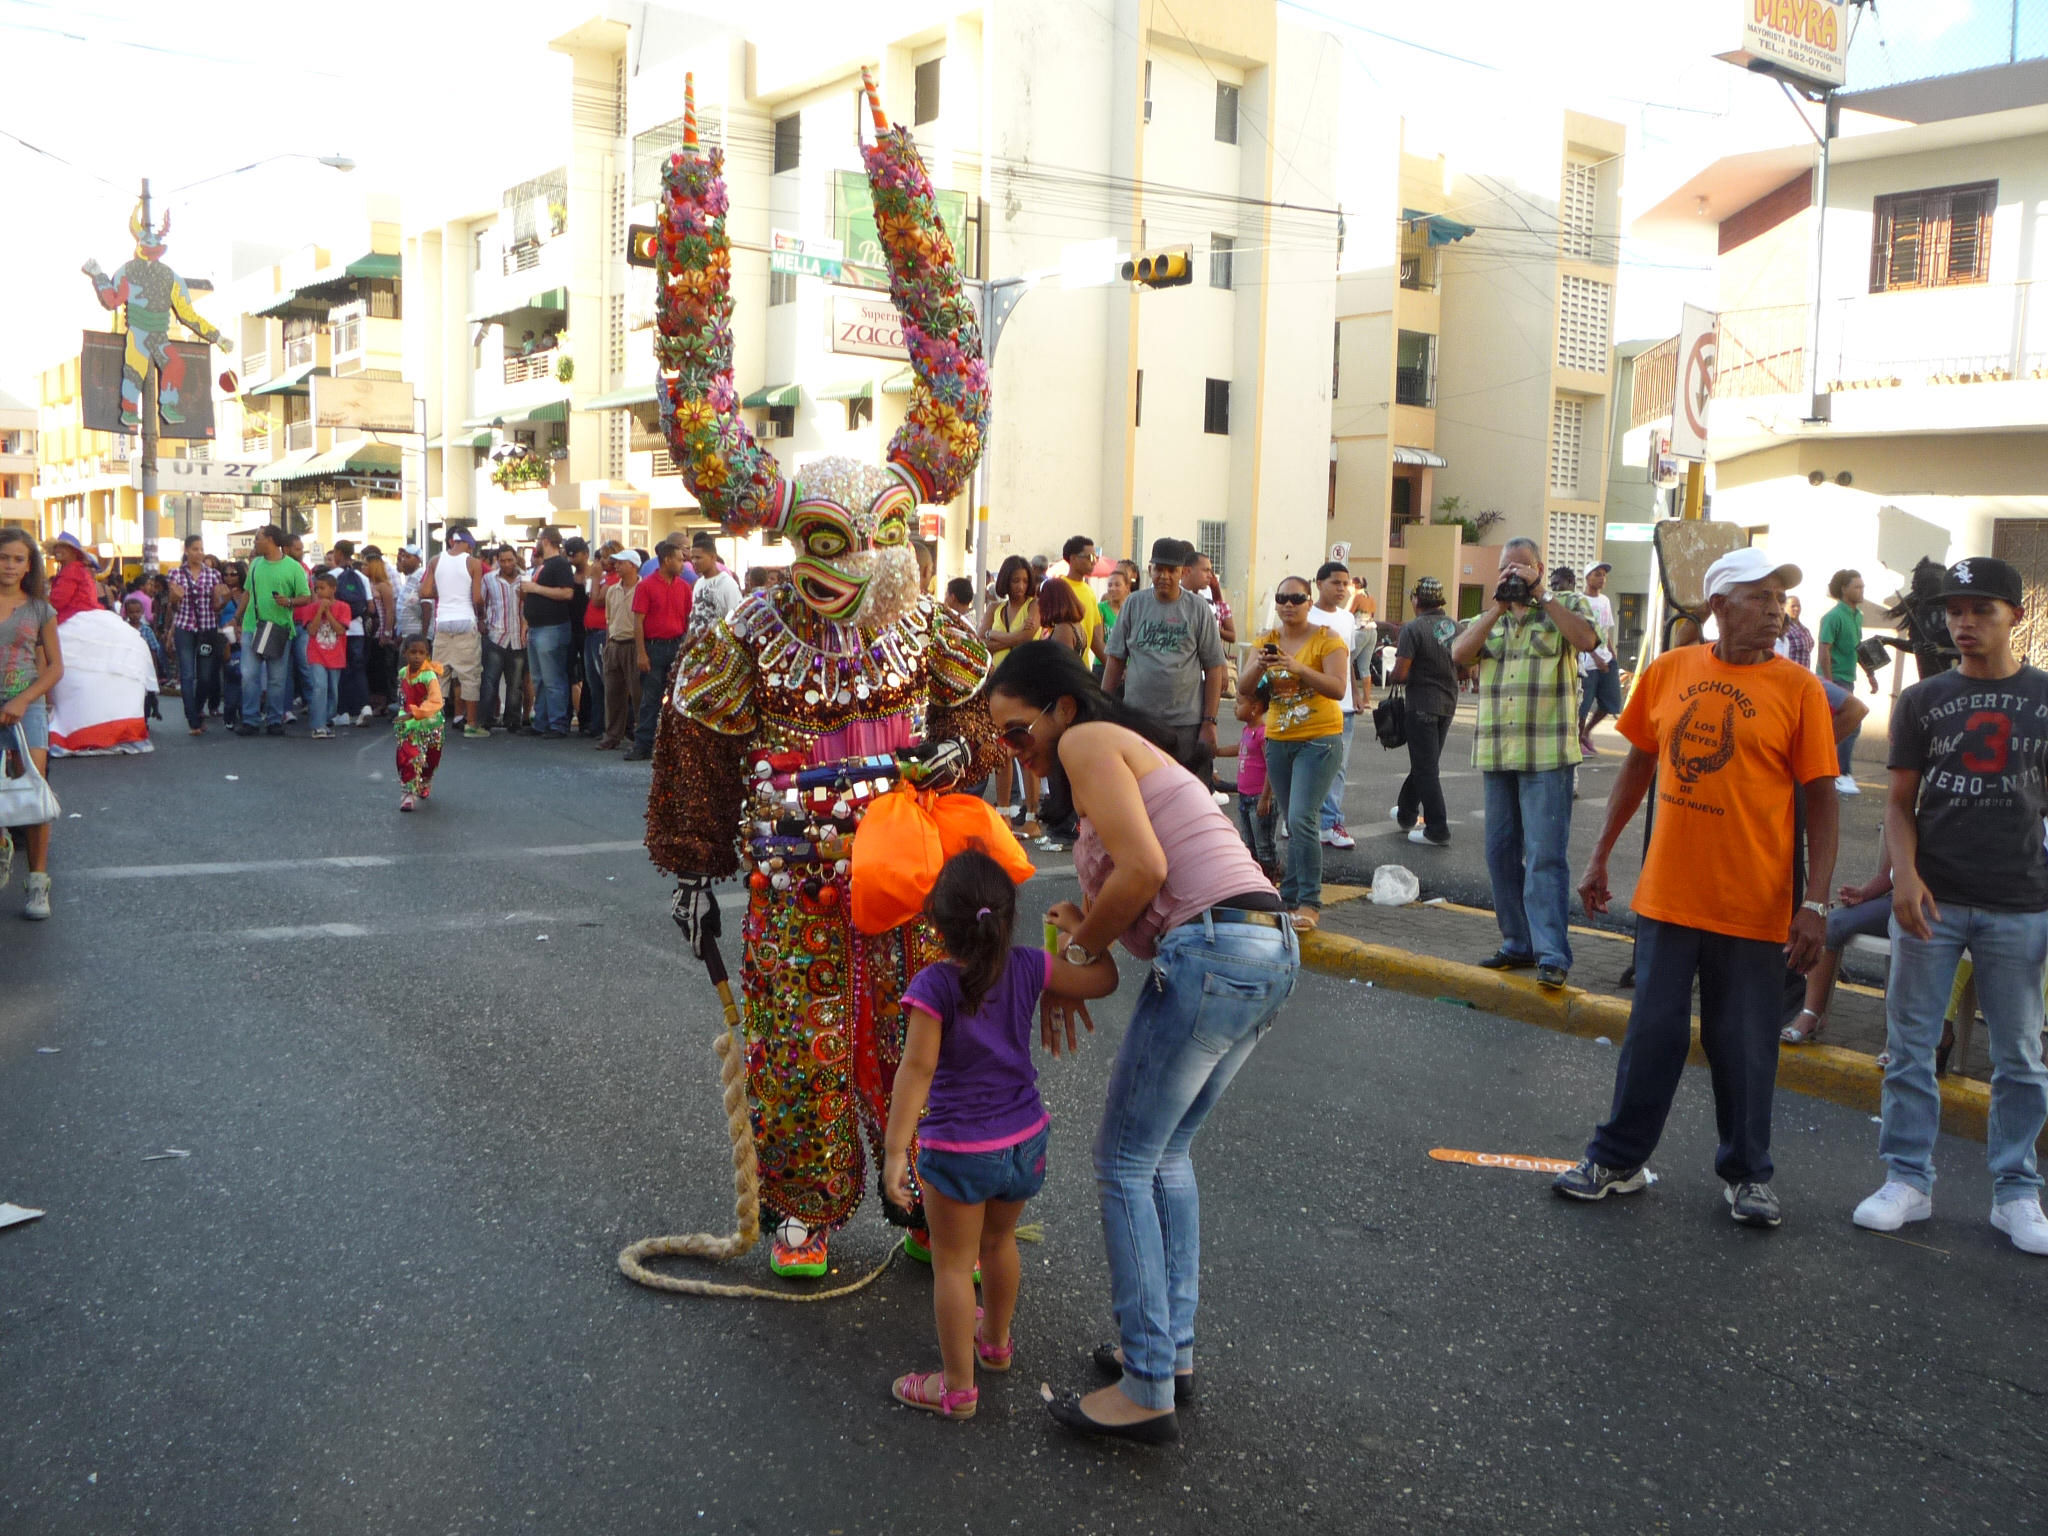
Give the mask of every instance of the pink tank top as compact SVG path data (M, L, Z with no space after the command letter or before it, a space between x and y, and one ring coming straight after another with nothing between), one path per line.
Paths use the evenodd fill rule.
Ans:
M1196 776L1154 748L1161 765L1138 782L1146 813L1166 858L1167 877L1152 902L1120 937L1127 951L1141 959L1153 958L1161 935L1223 900L1272 888L1236 829ZM1115 867L1088 818L1083 816L1074 848L1075 869L1085 895L1091 904Z

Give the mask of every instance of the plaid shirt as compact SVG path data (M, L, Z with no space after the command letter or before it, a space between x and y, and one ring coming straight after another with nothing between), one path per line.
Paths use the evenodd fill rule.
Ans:
M1577 728L1579 697L1577 650L1540 607L1531 607L1523 617L1510 610L1498 620L1482 647L1479 664L1479 704L1473 765L1479 770L1537 772L1576 766L1581 760ZM1553 593L1555 600L1597 629L1594 612L1581 593Z
M221 579L218 572L203 565L196 573L183 565L167 574L167 580L178 600L174 613L173 626L177 630L208 631L221 627L211 598Z
M1780 653L1804 669L1812 670L1815 639L1812 631L1797 620L1788 620L1780 644Z
M517 581L508 581L495 570L486 572L483 581L484 609L483 617L485 637L489 643L502 649L523 649L529 640Z

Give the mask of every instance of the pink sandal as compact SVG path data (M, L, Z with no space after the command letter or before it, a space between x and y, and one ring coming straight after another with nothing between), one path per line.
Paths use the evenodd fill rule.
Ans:
M911 1373L898 1378L892 1385L892 1394L897 1401L911 1407L936 1412L946 1417L961 1419L974 1417L978 1404L978 1388L970 1388L963 1391L946 1389L944 1371L925 1373Z
M993 1372L1008 1372L1012 1367L1014 1352L1014 1339L1000 1346L990 1345L982 1338L979 1326L983 1316L983 1308L977 1307L976 1312L977 1326L974 1338L974 1347L981 1367Z

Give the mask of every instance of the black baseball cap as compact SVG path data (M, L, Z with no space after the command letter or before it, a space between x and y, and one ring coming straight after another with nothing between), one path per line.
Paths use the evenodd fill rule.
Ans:
M1949 597L1989 597L2003 600L2017 608L2024 606L2024 591L2020 574L2010 563L1991 557L1970 557L1956 563L1945 572L1939 596L1945 599Z
M1187 541L1169 536L1156 539L1151 550L1150 563L1156 566L1184 567L1192 563L1196 555L1195 546Z

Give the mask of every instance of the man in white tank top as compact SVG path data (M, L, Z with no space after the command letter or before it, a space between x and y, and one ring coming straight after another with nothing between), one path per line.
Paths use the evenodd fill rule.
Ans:
M482 641L478 620L482 597L483 567L475 552L474 537L467 528L457 527L448 531L446 549L428 564L420 585L420 598L434 601L435 623L432 657L460 692L465 721L465 738L478 738L488 735L476 719L482 680Z

